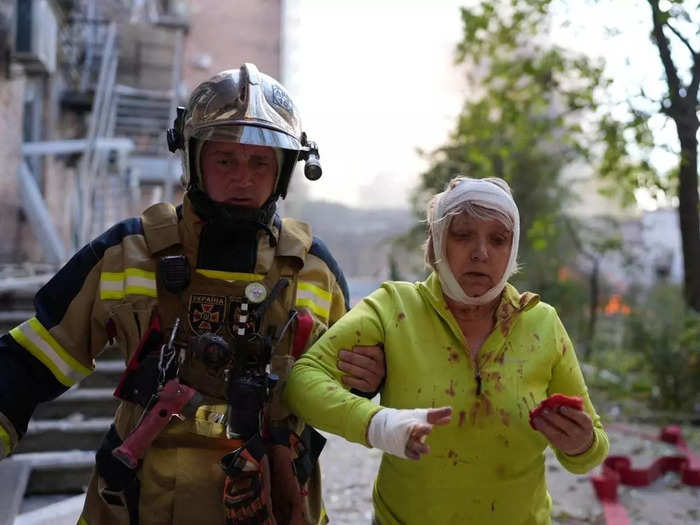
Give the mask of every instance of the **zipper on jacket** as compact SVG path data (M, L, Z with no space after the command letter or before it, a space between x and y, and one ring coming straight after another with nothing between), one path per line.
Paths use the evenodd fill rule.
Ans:
M474 368L474 377L476 384L476 396L480 396L482 389L482 380L480 372L480 368L478 359L478 355L477 358L473 360Z

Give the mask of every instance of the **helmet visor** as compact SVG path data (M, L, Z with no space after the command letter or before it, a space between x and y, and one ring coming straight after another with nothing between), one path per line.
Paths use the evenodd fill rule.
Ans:
M232 125L203 126L193 131L191 137L203 141L214 141L235 142L237 143L299 151L301 146L298 140L285 133L265 127L260 126L242 125Z

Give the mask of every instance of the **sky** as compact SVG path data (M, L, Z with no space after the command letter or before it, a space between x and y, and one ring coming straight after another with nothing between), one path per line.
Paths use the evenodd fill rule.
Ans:
M293 189L311 198L338 202L355 207L405 207L409 196L428 164L416 149L431 151L445 143L454 127L466 95L463 69L454 65L454 51L461 34L459 7L475 1L439 0L287 0L283 38L283 80L299 108L304 130L319 146L325 176L312 184L297 175ZM605 58L610 72L624 79L616 84L615 93L621 100L641 84L649 91L660 90L658 60L648 39L649 22L648 5L642 0L572 0L564 3L552 27L552 39L564 46ZM657 129L673 143L675 129L658 121ZM658 163L666 167L676 161L674 155L659 153ZM611 38L608 27L622 27L623 31Z
M297 181L296 187L303 186L311 198L334 201L357 207L405 207L411 189L427 165L417 152L417 148L430 151L446 141L459 113L464 98L460 71L452 66L454 50L461 31L459 8L464 2L453 0L420 1L416 0L351 1L288 0L285 41L291 43L283 52L283 81L293 95L301 115L303 127L311 139L318 143L324 174L321 179L313 183Z

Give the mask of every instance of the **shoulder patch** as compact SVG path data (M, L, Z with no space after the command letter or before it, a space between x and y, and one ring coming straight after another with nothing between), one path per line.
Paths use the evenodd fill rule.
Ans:
M81 289L85 280L92 269L102 258L107 249L120 243L127 235L144 234L140 218L130 218L117 223L101 235L80 249L35 295L34 302L37 318L47 330L58 324L63 317L71 302Z
M342 291L344 297L346 310L350 311L350 298L349 289L343 273L340 267L322 240L314 235L313 241L308 253L320 258L320 259L324 261L334 275Z

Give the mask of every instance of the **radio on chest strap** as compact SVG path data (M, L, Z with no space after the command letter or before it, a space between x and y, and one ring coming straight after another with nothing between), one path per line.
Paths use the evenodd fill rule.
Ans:
M238 284L204 279L184 258L178 223L177 211L171 204L161 203L152 206L144 212L142 219L144 234L151 255L159 258L157 277L159 312L165 328L171 326L176 317L182 317L184 327L183 334L196 334L203 330L218 333L231 341L235 338L231 330L211 323L212 319L229 321L236 306L230 301L233 296L254 301L256 297L264 296L261 302L265 302L283 279L287 282L270 306L264 327L265 331L274 327L276 339L270 357L270 372L279 378L278 388L282 387L293 365L292 347L297 326L293 318L298 276L312 243L312 234L309 226L301 221L287 218L277 221L280 232L272 266L262 280ZM288 414L281 404L279 395L273 395L270 404L269 416L272 421L284 419ZM210 384L215 398L224 395L224 383L216 388L201 370L193 381ZM191 317L198 313L194 323L201 323L195 327ZM191 281L186 271L192 272Z

